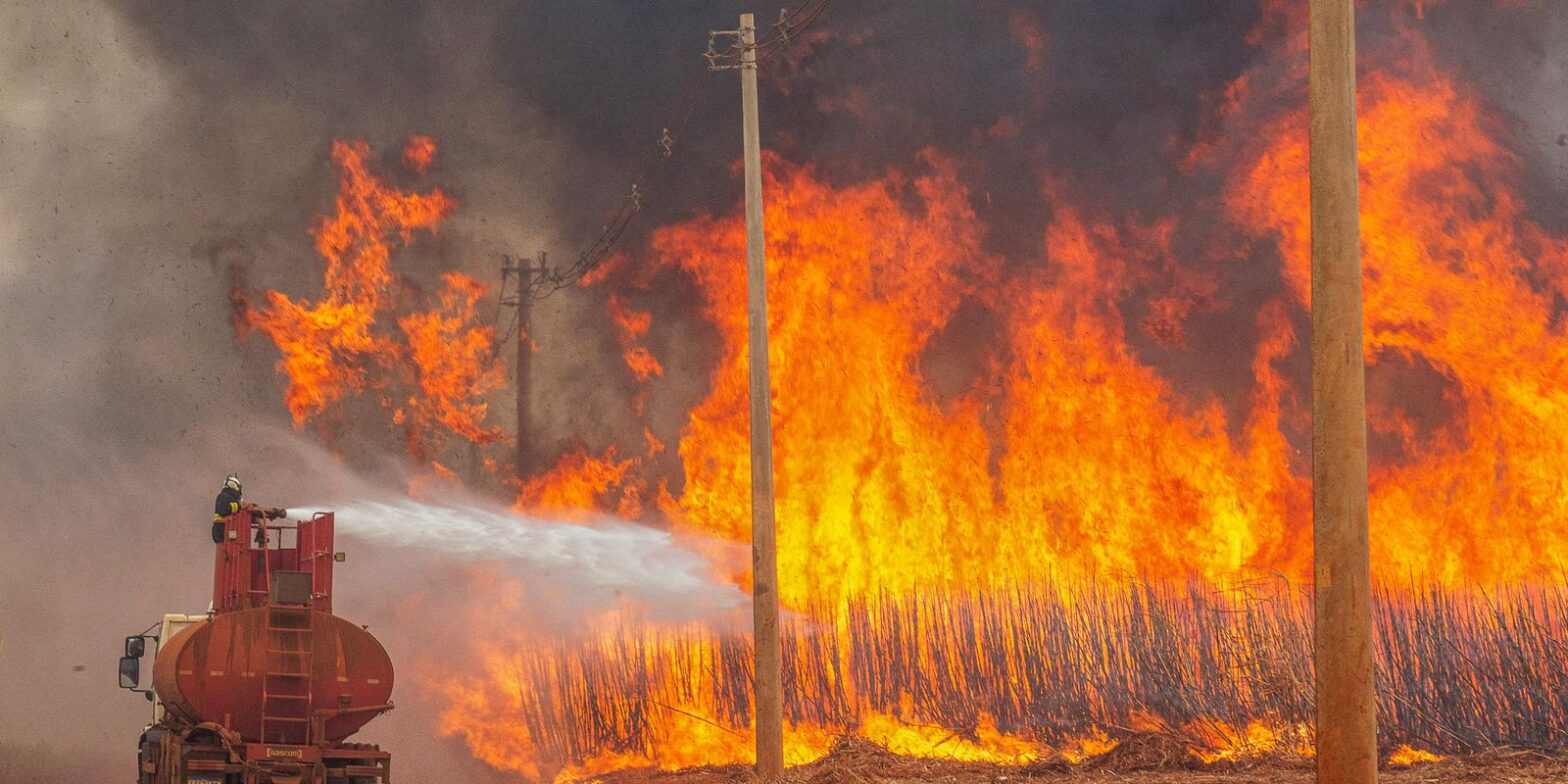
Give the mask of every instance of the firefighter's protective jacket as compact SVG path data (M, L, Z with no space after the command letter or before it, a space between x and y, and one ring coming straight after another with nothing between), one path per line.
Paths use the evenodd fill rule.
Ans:
M213 519L214 523L221 522L222 518L226 517L239 511L242 499L241 492L225 485L220 491L216 498Z

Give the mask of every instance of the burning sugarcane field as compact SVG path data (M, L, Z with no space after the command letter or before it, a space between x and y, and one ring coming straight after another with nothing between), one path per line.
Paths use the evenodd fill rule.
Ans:
M1568 5L1544 0L788 0L782 4L519 0L214 4L14 0L0 4L0 681L0 783L214 784L920 782L1550 782L1568 779Z

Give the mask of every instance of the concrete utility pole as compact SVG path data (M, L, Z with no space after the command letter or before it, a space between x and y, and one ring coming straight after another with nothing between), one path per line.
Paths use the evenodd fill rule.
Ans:
M504 291L507 277L515 274L519 280L515 298L505 298L501 304L516 306L516 356L515 379L516 433L514 464L514 475L517 480L524 481L531 477L532 454L530 434L531 426L529 399L531 372L531 305L533 298L532 285L536 271L542 276L546 270L545 254L540 252L537 271L532 260L503 257L502 271Z
M764 781L776 781L783 773L782 687L775 527L764 235L758 111L755 29L752 13L740 15L741 76L743 113L747 255L753 563L754 690L756 745L756 774Z
M1309 52L1313 471L1313 516L1315 551L1315 638L1317 771L1319 784L1370 784L1376 780L1377 759L1368 520L1368 480L1365 407L1361 253L1359 232L1355 84L1354 0L1310 0Z

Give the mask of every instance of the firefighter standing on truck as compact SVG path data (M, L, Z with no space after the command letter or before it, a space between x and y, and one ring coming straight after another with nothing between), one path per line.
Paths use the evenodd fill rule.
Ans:
M226 479L216 498L214 512L212 520L212 539L215 544L222 544L224 531L223 519L239 511L243 503L242 488L239 477L234 474L229 474Z
M265 520L278 519L287 515L286 510L281 508L262 508L243 500L241 482L236 474L229 474L226 479L216 498L213 517L212 538L215 544L223 543L225 526L224 519L242 510L248 509L253 510L258 517ZM255 543L259 548L265 546L267 539L266 527L258 522L256 529Z

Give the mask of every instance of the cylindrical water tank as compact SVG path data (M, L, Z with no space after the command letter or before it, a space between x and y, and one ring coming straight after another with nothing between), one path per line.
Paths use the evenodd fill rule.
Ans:
M153 684L167 711L191 723L212 722L226 726L249 742L304 743L309 723L297 719L320 712L379 706L389 703L393 682L393 665L381 644L367 631L329 613L299 609L268 617L279 609L262 607L221 614L189 627L162 642L154 665ZM327 716L319 742L334 742L349 737L378 714L374 711L363 711Z

